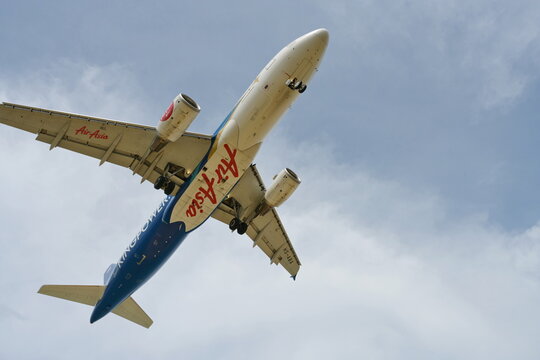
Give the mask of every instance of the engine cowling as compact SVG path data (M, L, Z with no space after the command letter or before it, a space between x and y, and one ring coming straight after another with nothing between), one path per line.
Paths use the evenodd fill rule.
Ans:
M300 184L301 182L296 173L289 169L285 168L279 173L275 176L272 184L270 185L265 193L264 198L267 205L271 207L277 207L284 203L294 192Z
M193 99L186 95L181 93L173 101L162 117L157 127L158 136L162 139L168 142L173 142L179 139L197 116L201 109L200 107Z

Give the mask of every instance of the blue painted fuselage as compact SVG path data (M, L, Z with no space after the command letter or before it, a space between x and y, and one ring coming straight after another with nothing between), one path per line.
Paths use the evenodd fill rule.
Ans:
M125 300L157 272L188 235L183 229L184 223L168 223L164 220L168 211L174 204L174 197L168 196L163 201L143 227L140 232L127 247L119 261L110 271L112 271L102 298L96 305L91 316L92 323L100 319Z
M208 160L208 155L217 134L224 124L222 124L215 133L207 153L188 179L180 188L175 196L167 196L162 202L143 226L139 233L128 246L116 264L108 269L105 276L106 288L102 297L95 306L90 319L91 324L102 318L130 296L156 273L180 245L191 231L186 232L184 222L178 222L171 223L170 218L174 207L188 186ZM222 122L227 123L230 115Z

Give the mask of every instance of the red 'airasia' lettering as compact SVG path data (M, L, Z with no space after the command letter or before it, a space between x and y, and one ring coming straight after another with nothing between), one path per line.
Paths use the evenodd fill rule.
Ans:
M228 180L228 176L225 176L226 173L230 171L234 177L238 177L238 170L235 158L238 149L231 150L227 143L224 147L230 159L228 162L226 159L221 159L221 162L216 169L216 173L218 177L218 184L224 180Z
M197 210L203 214L203 210L202 206L207 198L213 205L217 204L217 197L215 193L214 186L216 182L219 183L223 182L229 179L228 172L234 177L238 179L239 173L235 157L237 153L237 149L232 150L227 143L224 147L227 153L229 159L224 158L220 160L220 162L214 171L216 175L211 178L209 178L205 172L201 175L206 184L206 188L201 186L195 196L191 203L186 211L186 217L193 217L197 215Z
M197 194L201 193L208 199L209 199L212 204L216 204L217 202L216 195L214 189L214 187L215 179L213 178L210 180L207 175L203 173L202 176L205 181L208 188L206 189L202 187L199 188L199 192Z
M108 139L108 135L104 133L101 133L100 130L96 130L92 132L84 126L80 128L75 130L75 135L85 135L89 137L91 140L92 138L99 139Z

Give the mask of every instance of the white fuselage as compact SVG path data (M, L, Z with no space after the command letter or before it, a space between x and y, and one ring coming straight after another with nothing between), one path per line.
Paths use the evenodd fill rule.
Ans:
M307 84L319 65L328 42L328 32L324 29L319 29L300 37L281 50L262 70L239 100L226 123L216 136L216 140L205 164L182 194L172 211L171 222L184 222L186 226L185 231L190 231L202 224L231 190L252 162L264 138L299 95L299 91L287 87L287 81L294 79Z

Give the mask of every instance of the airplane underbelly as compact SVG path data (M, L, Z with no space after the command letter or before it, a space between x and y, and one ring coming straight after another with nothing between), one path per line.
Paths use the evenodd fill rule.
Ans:
M242 97L231 117L236 123L239 129L238 148L242 150L247 149L263 141L266 136L296 99L299 95L298 91L291 90L286 84L287 80L295 78L307 82L315 71L315 67L312 56L304 56L288 57L278 54L270 67L264 68Z
M171 212L170 223L185 223L185 231L190 232L202 224L211 214L233 188L251 163L258 149L258 146L250 151L242 151L237 148L237 131L232 130L232 134L225 130L215 145L215 149L200 171L194 177L189 185L181 195ZM230 120L226 127L230 127L235 122Z
M170 257L189 234L182 227L177 224L172 224L163 222L162 217L165 207L132 242L128 247L118 263L117 268L107 287L103 296L103 301L112 308L122 302L153 276Z

